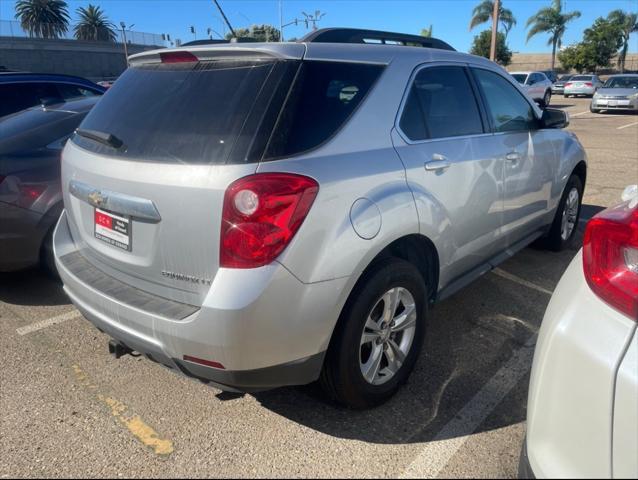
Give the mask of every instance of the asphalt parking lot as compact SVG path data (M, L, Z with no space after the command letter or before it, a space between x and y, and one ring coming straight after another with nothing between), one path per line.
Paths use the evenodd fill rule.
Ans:
M426 347L408 384L387 404L371 411L355 412L327 405L313 387L281 389L248 396L229 395L176 374L144 359L127 356L115 361L107 352L107 337L96 330L71 306L59 285L38 271L0 275L0 349L3 357L0 372L0 477L52 476L57 477L97 476L228 477L260 476L293 477L515 477L521 443L524 435L527 388L535 338L551 293L577 249L556 253L528 248L432 310ZM571 113L570 129L577 134L589 154L589 170L578 242L587 219L604 207L617 203L626 184L638 183L638 116L623 114L595 115L589 112L589 99L554 98L551 104Z

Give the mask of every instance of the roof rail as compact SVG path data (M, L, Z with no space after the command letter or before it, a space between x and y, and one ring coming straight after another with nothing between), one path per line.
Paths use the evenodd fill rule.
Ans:
M254 38L250 37L241 37L239 38L233 38L229 40L223 39L205 39L195 40L187 42L181 44L180 47L192 46L209 45L221 44L238 43L255 43L259 42Z
M410 46L448 50L455 51L455 49L447 43L441 40L435 38L406 34L373 30L345 28L324 28L312 32L297 41L303 43L307 42L312 43L352 43L375 44L384 44Z

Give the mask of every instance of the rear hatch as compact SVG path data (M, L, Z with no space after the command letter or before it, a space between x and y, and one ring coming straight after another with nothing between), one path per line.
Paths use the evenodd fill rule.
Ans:
M304 52L304 45L297 45L294 54L281 55L257 49L223 48L193 52L175 52L157 53L136 59L88 115L63 152L62 183L71 231L85 258L104 272L128 284L163 297L200 306L219 268L219 243L223 198L227 186L238 178L254 173Z

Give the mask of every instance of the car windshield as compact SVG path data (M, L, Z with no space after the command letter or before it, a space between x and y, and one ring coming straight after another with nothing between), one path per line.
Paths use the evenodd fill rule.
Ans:
M523 84L524 84L528 76L527 74L512 74L512 76L518 83Z
M592 76L588 76L583 75L579 76L575 76L570 79L572 81L592 81L593 77Z
M608 79L606 83L604 84L604 88L625 88L638 89L638 77L615 77Z

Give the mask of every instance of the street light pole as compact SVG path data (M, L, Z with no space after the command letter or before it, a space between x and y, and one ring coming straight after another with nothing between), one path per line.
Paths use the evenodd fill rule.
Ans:
M128 60L127 41L125 31L126 26L124 22L120 22L120 24L122 31L123 40L125 57L127 66L128 68L129 64Z
M490 56L490 61L496 61L496 52L497 36L498 26L500 7L500 0L494 0L493 18L492 31L491 41Z
M282 4L282 0L279 0L279 13L280 33L280 42L284 42L283 29L283 21Z

